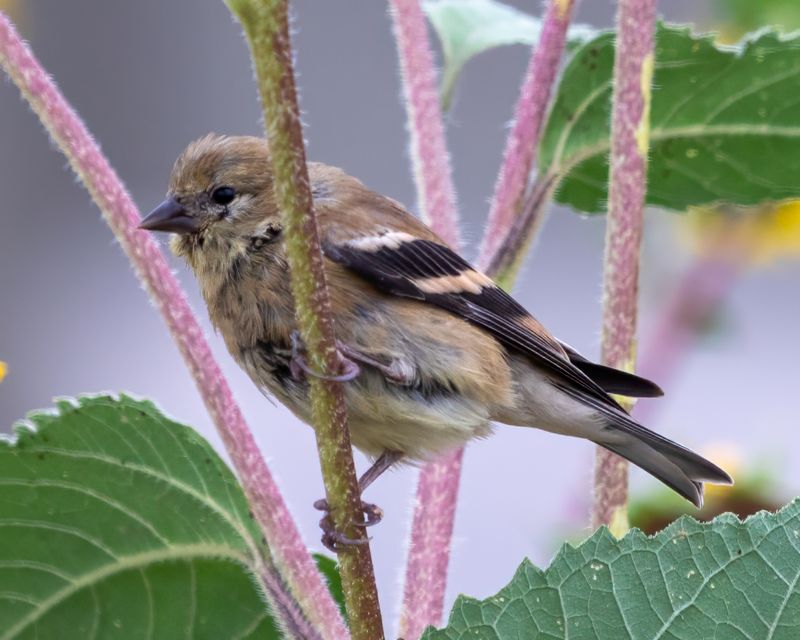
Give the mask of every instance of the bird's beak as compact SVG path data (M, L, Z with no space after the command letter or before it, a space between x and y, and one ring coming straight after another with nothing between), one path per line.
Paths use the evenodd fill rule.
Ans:
M172 232L180 234L188 234L198 232L200 225L200 220L195 217L188 215L183 206L174 198L169 197L144 218L138 227L145 230L156 231Z

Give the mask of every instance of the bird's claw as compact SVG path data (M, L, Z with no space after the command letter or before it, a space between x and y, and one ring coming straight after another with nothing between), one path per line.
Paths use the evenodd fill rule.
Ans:
M335 375L322 374L310 368L303 354L304 348L298 331L296 330L291 333L291 359L289 367L293 379L299 381L303 379L305 375L328 381L339 382L346 382L355 379L360 373L360 367L355 362L344 356L340 349L338 352L341 370L343 370L341 374Z
M364 513L365 519L363 523L355 523L359 526L368 527L376 525L382 521L384 513L382 509L375 504L361 501L362 512Z
M323 532L321 540L323 545L332 552L338 552L343 546L368 544L369 540L367 537L355 539L351 538L336 530L329 512L330 508L326 499L320 499L313 503L314 508L325 513L319 524ZM362 501L361 508L364 518L362 522L352 522L354 526L365 528L379 523L383 517L383 510L376 505Z

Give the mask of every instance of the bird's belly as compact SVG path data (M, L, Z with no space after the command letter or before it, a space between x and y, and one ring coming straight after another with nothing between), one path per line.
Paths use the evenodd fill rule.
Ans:
M377 456L386 450L400 451L413 460L427 460L463 444L475 437L487 436L490 432L488 410L485 404L451 389L422 389L395 384L386 381L383 376L365 367L357 378L344 384L349 426L352 444L367 455ZM312 420L308 398L308 383L304 380L296 380L292 377L284 349L265 348L263 344L257 349L240 353L239 362L259 387L274 396L304 422L311 424Z
M455 392L448 394L424 394L417 390L378 381L383 387L377 397L368 378L355 384L348 384L345 395L347 402L351 439L354 446L368 455L377 456L386 450L400 451L408 458L415 460L430 460L438 455L463 445L472 438L488 436L491 432L487 408L483 405Z

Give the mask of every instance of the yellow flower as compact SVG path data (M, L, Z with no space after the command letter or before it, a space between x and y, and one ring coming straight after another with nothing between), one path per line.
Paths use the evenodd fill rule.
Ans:
M17 5L17 0L0 0L0 11L4 11L11 16L15 18Z
M8 368L6 363L2 361L0 361L0 382L2 382L6 375Z
M800 200L793 200L781 204L775 205L765 217L759 226L759 235L754 258L757 262L769 262L781 259L800 256Z
M703 447L702 452L704 456L726 471L730 475L735 478L743 469L743 456L741 451L736 445L729 442L716 442ZM705 484L705 491L706 497L710 497L717 498L732 490L734 486L724 485Z
M800 257L800 200L792 200L779 203L771 203L752 208L724 207L692 208L687 214L685 227L690 245L698 253L705 256L726 258L745 264L766 265L782 260Z

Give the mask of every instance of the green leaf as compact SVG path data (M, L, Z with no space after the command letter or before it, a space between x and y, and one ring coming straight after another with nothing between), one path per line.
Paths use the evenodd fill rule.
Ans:
M738 47L717 47L709 36L693 36L688 29L659 25L657 33L651 119L647 203L680 211L690 206L724 202L746 205L800 196L800 110L797 105L800 94L800 37L783 38L774 32L763 32ZM607 195L611 82L614 55L613 34L605 33L577 50L565 71L541 142L539 162L542 172L560 182L556 199L581 211L594 212L605 210Z
M337 604L344 619L347 620L347 612L346 612L344 595L341 577L339 570L337 561L327 556L315 553L313 555L318 567L327 580L328 588L334 600Z
M252 576L260 552L260 534L249 515L246 501L236 479L212 448L191 429L168 420L150 403L127 398L95 397L59 402L57 413L35 413L28 418L35 430L18 425L16 443L0 442L0 639L125 638L279 638Z
M441 93L444 109L448 109L457 79L464 65L473 57L483 52L500 46L518 44L532 45L538 42L542 26L540 20L509 6L494 0L426 0L422 5L441 42L444 58ZM587 25L573 25L568 34L571 43L584 42L594 36L596 31Z
M717 638L721 640L790 640L800 637L800 501L796 500L776 514L762 512L742 522L728 513L709 523L699 523L685 516L651 538L634 529L618 542L604 527L577 548L565 545L545 572L524 561L509 585L492 597L480 602L460 595L453 608L447 628L440 630L429 629L422 637L426 640L505 640L509 639L550 640L695 640Z
M726 22L724 31L737 30L743 32L752 31L767 25L774 25L776 29L786 32L800 27L800 4L795 0L759 0L755 2L751 0L715 0L713 4L714 12L718 17Z

